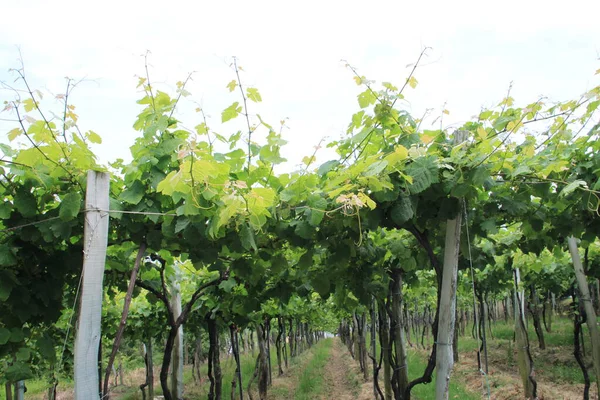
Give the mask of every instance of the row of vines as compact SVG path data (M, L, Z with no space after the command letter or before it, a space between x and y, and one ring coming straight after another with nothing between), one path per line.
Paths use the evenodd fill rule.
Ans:
M221 399L224 384L219 361L223 348L230 349L238 366L231 397L248 398L254 389L242 385L239 351L258 345L254 377L260 398L265 400L273 371L269 346L276 345L277 371L281 375L289 360L327 333L337 331L359 362L366 378L372 369L376 399L409 399L414 386L432 382L435 372L437 398L446 398L459 336L470 320L484 355L486 328L490 313L514 320L520 368L526 397L537 398L533 360L524 315L531 312L540 347L544 346L543 322L549 330L558 299L573 295L580 305L575 324L588 321L596 380L600 383L600 347L595 312L587 280L598 282L600 254L600 152L598 108L600 104L600 86L587 91L577 100L552 103L542 98L518 108L509 93L494 109L485 109L457 130L423 128L425 122L404 111L406 90L415 89L418 63L400 87L371 81L348 66L361 91L345 137L328 144L340 157L317 165L318 150L304 158L304 167L292 173L279 173L285 142L281 127L269 124L258 112L262 98L257 88L244 85L242 70L235 59L231 64L233 80L226 86L236 100L221 113L221 123L234 127L232 135L214 131L203 109L199 109L193 130L176 118L178 105L190 96L183 80L172 95L156 89L147 70L138 83L141 110L132 127L139 133L131 149L132 161L100 165L91 148L102 139L95 131L81 132L75 107L69 100L77 83L68 79L65 92L50 99L30 86L23 68L14 70L17 85L1 84L10 98L4 102L3 120L15 125L8 133L9 144L0 143L0 190L5 201L0 205L0 374L9 393L24 380L43 375L48 380L48 396L53 399L60 382L70 376L95 388L95 398L110 398L110 375L122 340L145 345L148 377L140 388L152 398L152 348L163 352L159 385L166 400L183 398L181 347L187 347L196 366L204 356L202 340L208 340L209 399ZM102 334L95 345L99 360L109 360L89 377L77 364L77 318L82 312L82 262L90 255L83 229L91 212L108 221L105 270L99 284L103 285ZM428 366L416 380L408 380L407 343L417 344L430 334L433 341ZM106 207L91 209L85 199L89 170L106 172L110 181ZM376 339L383 350L376 358Z

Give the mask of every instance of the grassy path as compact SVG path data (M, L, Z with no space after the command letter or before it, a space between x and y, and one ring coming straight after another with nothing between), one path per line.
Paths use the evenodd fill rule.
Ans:
M357 399L364 400L372 400L372 383L364 381L359 367L339 338L334 338L333 344L326 368L326 386L325 395L319 398L323 400L335 398L342 400L352 400Z
M338 338L323 339L302 355L305 359L300 359L283 377L275 379L272 387L269 392L269 399L278 400L314 400L318 399L322 400L337 399L341 400L370 399L370 383L365 383L367 389L366 396L362 395L363 389L362 379L353 359Z

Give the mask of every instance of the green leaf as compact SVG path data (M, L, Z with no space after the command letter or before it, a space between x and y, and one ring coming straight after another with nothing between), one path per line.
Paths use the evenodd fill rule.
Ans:
M413 181L411 185L409 185L409 190L411 194L416 194L425 190L433 184L439 182L438 168L434 157L420 157L408 165L405 170L405 173L412 177Z
M122 211L123 209L121 202L111 197L109 199L109 207L111 211ZM109 217L119 220L122 218L123 214L124 213L116 212L111 212Z
M28 98L23 101L24 108L26 112L28 112L32 111L35 107L35 103L33 99L32 98Z
M0 302L2 302L6 301L9 297L12 291L13 287L13 283L11 282L7 279L3 279L1 280L0 281Z
M490 172L488 167L486 166L479 166L481 167L477 167L474 171L472 181L473 179L473 184L477 186L483 185L483 184L490 176Z
M587 189L587 186L588 187L586 182L582 180L575 180L563 188L559 195L560 197L564 197L575 191L577 189L581 187L582 188Z
M240 237L241 243L244 249L248 250L252 249L257 252L257 247L255 239L254 230L247 224L243 224L240 230Z
M208 129L207 125L203 122L202 123L194 127L198 135L204 135L208 134Z
M87 133L87 137L88 139L91 143L100 144L102 143L102 138L96 132L92 131L88 131Z
M410 79L407 80L407 82L411 88L415 89L418 83L418 82L414 76L411 76Z
M228 88L230 92L233 92L237 86L237 82L234 80L233 80L229 82L226 87Z
M0 245L0 266L13 266L17 263L17 259L16 258L12 252L9 246L5 244L1 244L3 245Z
M74 219L78 214L80 210L81 206L81 195L77 192L71 192L66 195L62 200L60 205L59 214L60 218L64 221L68 221Z
M16 353L16 357L18 361L26 362L30 359L31 355L31 350L25 347L21 347Z
M185 184L182 170L177 171L171 171L157 186L157 191L161 192L166 195L171 196L176 191L180 191L181 193L185 193Z
M488 219L480 224L481 229L489 233L495 233L499 230L498 229L496 221L492 219Z
M279 147L269 146L263 146L260 151L260 160L267 163L275 164L279 164L287 160L280 156L280 151ZM243 159L238 159L240 160L236 162L243 162Z
M183 230L189 225L191 221L187 218L180 218L182 217L178 218L175 226L175 230L174 233L178 233Z
M313 229L308 222L303 221L299 223L298 224L295 229L295 234L304 239L310 239L315 231Z
M0 143L0 149L6 156L11 157L15 155L15 153L11 147L6 144L2 143Z
M23 132L22 129L18 128L14 128L7 133L7 138L8 136L9 141L12 141L18 137Z
M324 217L327 206L327 201L323 198L317 195L312 195L309 199L308 203L310 207L310 217L309 221L310 225L314 226L318 226L320 224Z
M358 95L358 101L359 105L361 108L365 108L376 103L376 98L372 91L368 89Z
M251 100L255 102L260 102L262 101L262 97L261 96L256 88L248 88L247 91L247 97Z
M136 205L141 201L145 193L145 189L144 184L139 180L135 180L133 184L126 189L120 194L119 199L127 203Z
M50 228L55 238L58 238L66 240L70 238L72 230L71 222L66 222L58 220L51 223Z
M9 330L5 328L1 327L0 328L0 346L5 344L9 342L8 341L11 335Z
M386 160L380 160L369 165L366 169L363 174L365 176L372 176L377 175L380 173L387 167L388 163Z
M488 119L492 116L493 112L492 110L487 110L482 112L481 112L478 118L479 120L483 121Z
M411 257L407 260L406 260L402 263L402 267L403 271L407 272L411 271L416 270L418 266L417 261L415 258L416 257Z
M442 199L440 203L440 208L438 214L438 218L445 219L454 219L460 211L460 203L457 197L447 197Z
M314 255L312 250L309 250L301 256L298 262L297 267L300 269L306 269L310 268L313 264L313 255Z
M223 281L219 284L219 288L223 290L227 293L230 293L232 290L237 284L234 278L231 277L227 280Z
M544 222L543 220L538 218L533 217L527 222L529 222L533 230L537 232L541 232L543 229Z
M146 240L148 245L151 249L158 250L161 248L162 240L162 232L158 230L151 230L146 236Z
M389 82L382 82L382 86L391 91L394 92L398 91L398 88L391 83Z
M323 274L321 274L311 281L311 285L322 298L326 298L328 294L329 296L330 290L330 281L327 275Z
M21 362L15 362L5 370L4 378L10 382L17 382L17 381L30 379L34 376L30 368L25 364Z
M513 115L508 115L510 116L502 116L498 118L493 122L493 126L495 130L500 131L504 130L508 124L508 123L517 119L517 117Z
M524 164L522 164L518 166L511 172L511 176L515 177L522 174L527 174L531 173L531 168L528 166Z
M25 217L34 217L37 213L37 202L33 194L27 191L21 190L16 193L14 200L14 204L16 209Z
M317 173L322 176L326 174L335 168L340 164L338 160L331 160L324 163L318 168Z
M462 197L466 197L468 193L472 190L472 188L469 184L465 183L461 183L456 185L451 189L451 190L450 194L455 197L459 198Z
M242 108L239 104L239 102L234 102L234 103L224 110L223 109L222 116L222 123L226 122L237 117L242 110Z
M54 362L56 358L56 354L54 346L54 341L49 337L45 336L37 340L37 347L39 352L41 356L50 361Z
M9 203L9 202L5 202L2 204L0 204L0 219L9 219L12 211L12 204Z
M400 196L395 204L391 210L390 215L394 223L401 225L412 218L414 215L414 211L409 197L405 195Z
M11 334L9 340L9 341L13 343L17 343L23 341L24 339L24 334L22 330L18 328L15 327L11 329Z

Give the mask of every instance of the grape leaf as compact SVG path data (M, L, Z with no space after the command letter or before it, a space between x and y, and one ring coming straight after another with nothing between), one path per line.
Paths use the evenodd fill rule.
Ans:
M251 227L247 224L243 224L240 230L240 238L242 246L247 250L254 249L254 251L257 251L257 245L256 245L254 233Z
M0 345L4 345L9 342L8 341L11 335L9 330L5 328L1 327L0 328Z
M60 205L59 214L60 218L64 221L68 221L74 219L78 214L80 210L81 206L81 201L82 199L80 194L76 192L71 192L66 195L62 200Z
M396 203L393 207L390 214L393 221L396 225L401 225L405 222L411 219L414 215L414 211L409 197L405 195L401 195L398 199Z
M30 379L34 376L30 368L25 364L21 362L15 362L14 364L8 367L5 371L4 378L8 381L13 382L17 382L17 381Z
M16 194L14 198L14 204L17 210L25 217L34 217L37 213L37 203L35 198L33 194L27 191L19 190Z
M248 88L247 91L247 97L251 100L255 102L261 102L262 100L262 98L260 94L256 88Z
M56 358L56 354L53 340L50 338L45 336L37 340L37 347L39 352L41 356L53 362Z
M234 103L224 110L222 112L222 123L226 122L237 117L242 110L242 108L239 104L239 102L234 102Z
M575 180L563 188L559 195L560 197L564 197L575 191L577 189L581 187L587 189L587 186L588 187L586 182L582 180Z
M145 193L145 189L144 185L140 180L136 180L136 181L121 193L119 197L120 200L134 205L139 203L143 197Z
M4 245L0 245L0 266L12 266L16 264L17 260L11 250L7 245L3 244Z

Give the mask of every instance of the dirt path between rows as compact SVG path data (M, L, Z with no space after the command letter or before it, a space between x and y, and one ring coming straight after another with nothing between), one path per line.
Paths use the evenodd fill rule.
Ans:
M490 363L489 375L487 380L477 372L476 352L472 352L473 356L469 355L463 355L459 364L455 365L455 371L460 378L459 379L472 391L487 394L485 388L486 382L490 387L490 399L495 400L505 400L522 398L523 386L520 377L516 368L509 370L506 366L499 363ZM537 392L539 400L580 400L583 396L583 384L554 383L542 376L537 376ZM592 382L590 393L590 400L597 400L596 385ZM543 368L543 366L534 366L538 368Z
M348 351L339 338L334 338L333 344L328 362L325 368L325 386L324 395L320 398L323 400L335 399L342 400L372 400L372 382L364 382L357 362L352 358Z

